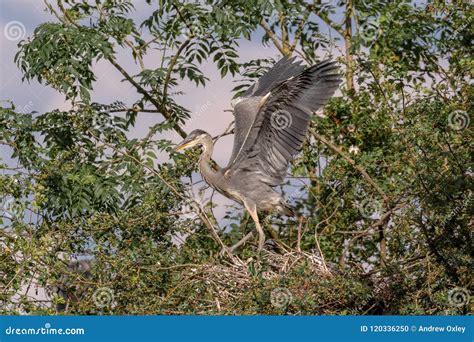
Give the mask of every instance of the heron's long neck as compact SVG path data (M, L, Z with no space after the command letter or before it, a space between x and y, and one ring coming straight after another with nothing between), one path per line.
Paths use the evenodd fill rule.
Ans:
M211 168L210 164L211 158L213 151L214 145L211 137L209 135L203 142L203 152L200 157L199 162L199 166L200 172L203 177L208 184L216 184L213 181L217 176L215 171Z

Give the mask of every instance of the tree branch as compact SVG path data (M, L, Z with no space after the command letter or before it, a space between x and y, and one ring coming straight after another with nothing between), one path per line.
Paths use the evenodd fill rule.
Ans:
M112 65L136 88L139 93L140 93L155 106L160 113L168 120L171 120L171 116L163 104L160 103L155 99L142 87L112 58L107 58ZM173 127L177 133L183 137L184 139L187 135L178 124L174 123Z
M346 79L347 88L351 94L354 90L353 74L354 70L353 66L352 49L352 24L353 4L352 0L348 0L347 2L345 14L345 26L343 35L345 44L345 57L347 66Z
M286 56L284 49L275 33L274 33L264 20L262 19L261 23L260 21L260 26L264 29L265 33L269 36L275 46L280 52L282 55Z
M296 31L295 32L293 43L291 44L290 51L294 51L303 32L304 27L306 23L310 13L308 10L304 15L299 24Z
M279 22L282 34L281 35L282 47L284 56L290 56L292 51L291 52L289 40L288 29L287 27L284 13L281 12L279 16Z
M191 38L188 38L187 40L182 43L171 60L169 65L168 66L167 72L165 78L163 88L163 100L166 100L167 95L167 91L171 77L171 76L173 69L177 62L183 50L188 46L191 41Z
M122 112L127 112L131 111L135 112L152 113L161 113L159 110L155 109L151 109L133 108L127 108L123 109L116 109L108 110L109 113Z
M342 36L343 36L343 31L341 26L331 21L326 13L322 12L313 5L311 5L307 7L310 10L317 16L327 25L335 31Z

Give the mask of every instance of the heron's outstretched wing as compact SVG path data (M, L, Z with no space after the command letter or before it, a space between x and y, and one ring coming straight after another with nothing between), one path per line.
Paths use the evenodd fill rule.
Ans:
M228 167L233 170L244 170L254 172L264 182L273 186L281 184L284 180L289 163L299 151L306 135L312 114L324 105L334 93L340 82L337 65L333 62L327 60L306 69L298 75L278 84L263 98L263 102L239 151Z
M295 76L303 71L305 67L301 65L301 62L295 62L295 58L290 58L284 57L278 62L257 81L250 87L246 91L243 96L236 101L237 103L234 107L235 124L234 133L234 144L232 154L229 160L229 166L240 150L245 139L254 121L259 109L259 103L263 96L268 93L273 86L286 80L291 77Z
M250 87L246 91L242 97L258 96L262 96L269 92L273 86L282 81L284 81L291 77L296 75L303 71L305 68L301 63L301 61L295 61L296 57L290 58L284 57L278 61L278 62Z

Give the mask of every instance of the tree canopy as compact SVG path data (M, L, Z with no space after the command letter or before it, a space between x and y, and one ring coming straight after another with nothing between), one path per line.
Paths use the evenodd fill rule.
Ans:
M0 160L1 225L0 234L0 313L55 314L56 308L28 296L25 290L34 282L47 289L62 287L68 296L51 290L52 301L70 314L463 314L472 308L468 297L472 289L473 248L472 219L472 132L474 52L472 16L474 9L471 1L310 1L262 0L202 1L148 0L148 17L141 23L133 19L135 1L121 0L92 1L62 0L44 2L52 20L39 25L32 36L19 42L15 62L26 81L34 80L61 93L72 105L68 111L53 108L47 113L20 113L13 103L0 106L0 142L18 163L14 166ZM340 91L323 110L325 118L315 115L304 148L289 170L288 184L280 188L298 212L299 220L271 215L264 224L276 247L258 258L252 238L232 255L222 252L222 245L232 245L255 227L238 205L228 208L229 228L214 217L212 196L202 205L186 191L196 170L198 151L171 154L172 141L164 137L167 131L185 137L184 124L192 119L192 111L178 103L179 85L187 81L204 88L210 80L202 70L203 63L210 60L223 77L232 77L239 82L234 91L236 97L275 62L274 58L242 60L239 50L245 40L276 48L281 56L296 56L311 65L329 56L341 63L344 82ZM90 100L97 76L93 67L99 60L107 63L140 95L135 103L114 102L101 104ZM145 113L155 113L156 121L142 140L128 134ZM138 74L130 74L116 57L120 49L140 67ZM70 266L76 260L91 262L86 272ZM160 60L148 66L145 57L152 52L161 55ZM161 163L156 154L165 154L170 158Z

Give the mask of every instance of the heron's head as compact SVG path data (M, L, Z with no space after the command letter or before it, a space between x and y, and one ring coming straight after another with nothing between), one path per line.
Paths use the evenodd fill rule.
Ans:
M210 136L207 132L198 129L191 132L174 150L175 152L193 147L199 145L204 145L204 144L210 137Z

